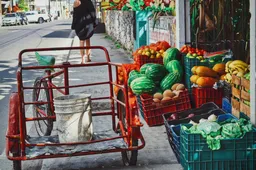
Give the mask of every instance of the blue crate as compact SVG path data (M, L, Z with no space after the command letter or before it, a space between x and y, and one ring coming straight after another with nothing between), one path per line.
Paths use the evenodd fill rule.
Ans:
M225 112L230 113L232 113L232 107L230 102L227 98L223 98L222 103L222 108Z
M181 126L179 125L175 125L177 126L173 126L170 128L172 135L172 144L170 144L173 150L178 162L180 163L180 130Z

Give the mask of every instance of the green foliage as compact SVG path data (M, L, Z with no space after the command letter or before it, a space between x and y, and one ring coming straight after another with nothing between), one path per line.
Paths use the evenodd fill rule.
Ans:
M28 5L24 0L19 0L18 5L19 8L24 11L28 11L29 10Z

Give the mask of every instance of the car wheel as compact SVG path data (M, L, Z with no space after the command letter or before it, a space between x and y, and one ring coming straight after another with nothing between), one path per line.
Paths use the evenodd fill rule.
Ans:
M38 23L42 24L44 21L44 19L43 18L39 18L38 21Z

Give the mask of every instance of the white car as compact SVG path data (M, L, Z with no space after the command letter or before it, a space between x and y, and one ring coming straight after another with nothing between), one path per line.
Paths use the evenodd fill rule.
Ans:
M41 23L45 22L49 22L50 20L50 18L48 14L40 14L36 11L28 11L27 13L26 11L26 15L28 19L28 22L36 22L41 24Z
M2 21L2 25L4 26L11 25L15 25L20 24L19 16L15 13L8 13L3 17Z

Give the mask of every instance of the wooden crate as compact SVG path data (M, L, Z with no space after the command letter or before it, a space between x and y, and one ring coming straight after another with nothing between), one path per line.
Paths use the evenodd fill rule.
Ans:
M242 77L241 82L241 86L248 90L250 90L250 81Z
M233 86L232 87L232 96L237 97L235 98L241 99L241 89L238 89Z
M235 108L232 107L232 114L238 118L240 118L240 111L235 109Z
M239 111L240 109L240 101L235 100L237 99L232 98L231 101L232 108L233 108Z
M249 101L250 101L250 93L246 92L243 88L241 91L241 99L243 99Z
M241 112L245 114L249 117L250 117L250 106L249 106L245 104L244 104L243 100L241 100L240 105L240 112Z
M232 75L232 83L236 85L241 85L241 78L235 75Z

